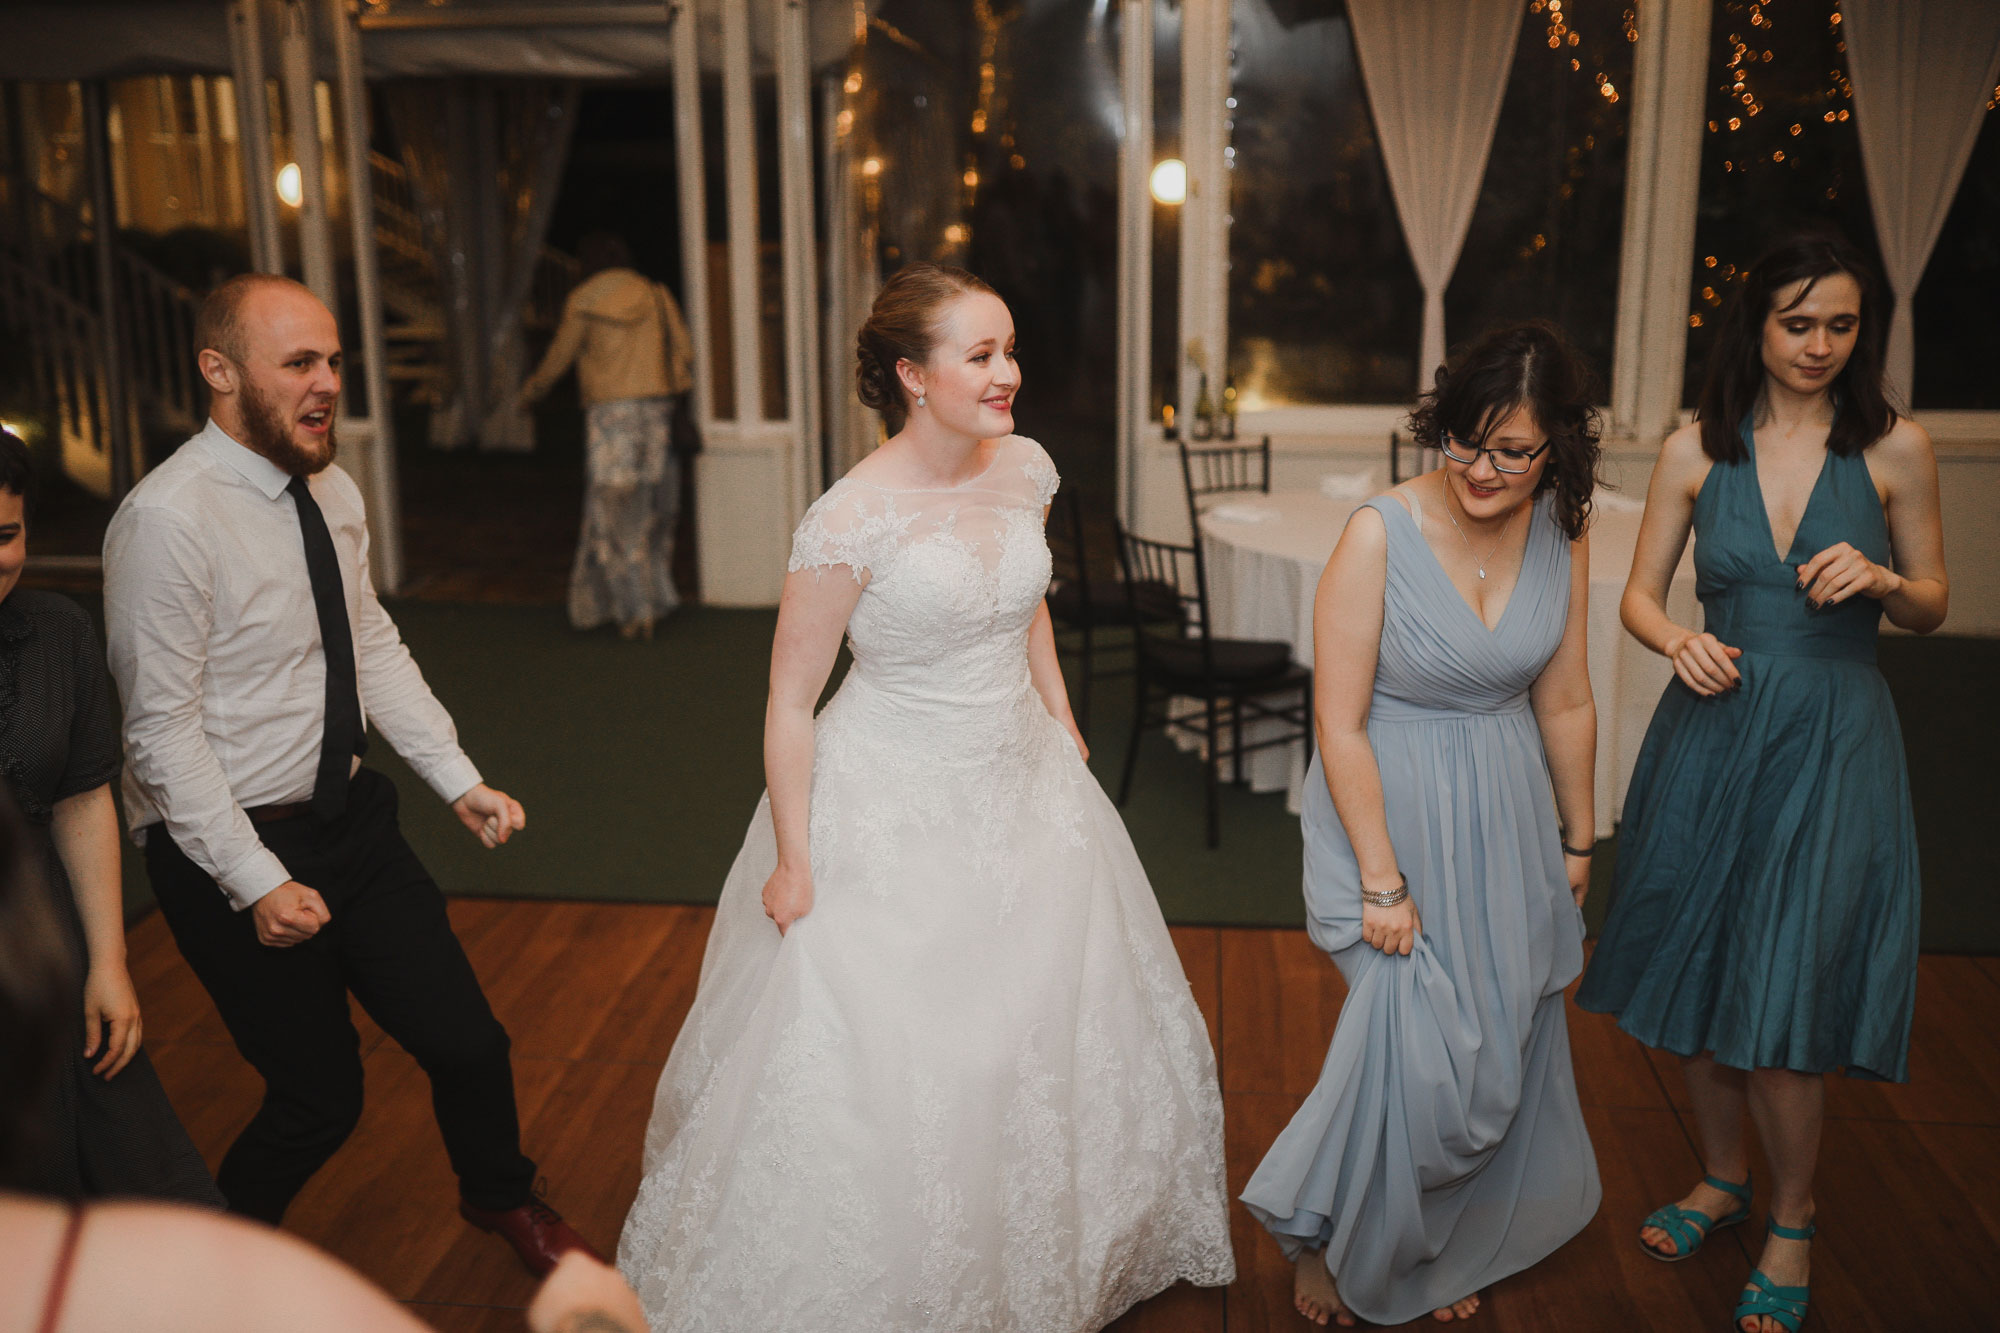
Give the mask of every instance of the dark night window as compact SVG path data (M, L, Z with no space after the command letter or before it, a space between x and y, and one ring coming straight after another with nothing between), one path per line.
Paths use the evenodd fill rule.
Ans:
M1699 390L1716 320L1732 286L1761 252L1790 229L1831 224L1843 232L1880 271L1879 251L1867 195L1838 6L1769 6L1745 0L1717 0L1713 8L1707 94L1683 403L1691 406Z

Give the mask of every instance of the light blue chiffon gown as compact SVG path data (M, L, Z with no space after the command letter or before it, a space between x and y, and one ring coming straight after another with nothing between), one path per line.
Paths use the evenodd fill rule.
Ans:
M1549 771L1527 692L1563 639L1570 592L1570 548L1545 497L1537 502L1519 579L1497 628L1489 630L1448 579L1410 513L1393 497L1370 500L1388 529L1384 618L1368 734L1380 770L1389 834L1424 928L1410 955L1386 955L1360 940L1360 876L1316 756L1304 792L1305 894L1310 935L1343 972L1349 991L1319 1081L1257 1168L1241 1198L1291 1256L1320 1247L1345 1304L1363 1318L1390 1325L1419 1317L1537 1262L1575 1235L1595 1213L1602 1191L1572 1071L1562 991L1582 970L1582 922L1566 882Z

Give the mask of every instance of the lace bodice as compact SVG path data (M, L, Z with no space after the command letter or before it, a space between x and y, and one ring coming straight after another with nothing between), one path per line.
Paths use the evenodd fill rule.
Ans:
M852 477L842 478L810 508L795 533L789 569L839 570L868 582L848 625L854 676L885 692L937 704L985 705L999 702L1018 692L1026 674L1025 635L1048 586L1051 560L1043 536L1043 514L1060 483L1055 468L1038 443L1012 435L1001 441L988 468L972 481L944 490L889 490Z

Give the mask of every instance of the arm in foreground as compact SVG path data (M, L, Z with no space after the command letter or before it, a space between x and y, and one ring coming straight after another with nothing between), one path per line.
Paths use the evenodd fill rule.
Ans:
M1315 731L1329 793L1356 856L1363 891L1381 893L1396 890L1402 882L1388 828L1380 770L1367 731L1383 623L1387 568L1387 533L1380 513L1365 507L1351 517L1317 586L1314 608ZM1362 904L1361 940L1383 951L1408 955L1422 927L1413 901L1408 898L1390 908Z
M78 1248L66 1326L255 1333L274 1328L300 1333L420 1333L430 1328L389 1295L337 1259L288 1234L254 1223L183 1206L111 1203L92 1206ZM635 1295L614 1269L575 1252L565 1256L536 1295L524 1322L536 1333L644 1333L646 1322Z
M374 589L368 563L369 545L365 529L359 563L362 581L359 612L353 628L358 691L368 719L391 746L452 809L458 820L490 850L507 842L514 833L525 829L525 811L518 801L484 783L479 772L459 744L454 720L435 696ZM359 491L353 491L353 503L360 505Z
M1927 432L1905 417L1867 453L1870 474L1882 488L1892 550L1890 566L1875 565L1845 541L1816 554L1800 568L1800 583L1807 597L1819 605L1835 604L1857 594L1879 599L1891 624L1919 633L1929 633L1943 624L1948 608L1948 585L1943 550L1940 494L1935 454Z
M1710 464L1701 447L1698 422L1674 431L1663 443L1651 480L1631 571L1620 605L1622 625L1649 649L1670 659L1678 678L1699 696L1714 696L1741 683L1734 662L1742 650L1720 642L1712 633L1700 632L1674 623L1665 609L1669 590L1692 527L1694 503Z
M1088 760L1089 750L1074 719L1056 648L1051 614L1045 600L1038 608L1028 636L1028 660L1033 686L1049 712L1067 731L1082 757Z
M86 1058L98 1057L92 1071L107 1080L122 1070L139 1049L143 1035L140 1006L126 966L118 819L109 783L55 802L51 830L56 852L66 872L83 926L87 952L84 997L86 1039L83 1053Z
M1530 695L1551 776L1564 844L1590 850L1595 840L1594 784L1597 719L1588 673L1587 650L1589 571L1589 543L1587 533L1571 545L1571 585L1563 640L1531 688ZM1565 851L1563 857L1568 883L1580 908L1589 886L1590 855L1574 856Z
M811 910L813 893L808 842L809 806L814 757L814 709L831 673L849 619L865 587L866 574L844 565L806 567L788 574L783 587L773 649L764 738L765 773L779 861L763 890L764 908L782 933Z

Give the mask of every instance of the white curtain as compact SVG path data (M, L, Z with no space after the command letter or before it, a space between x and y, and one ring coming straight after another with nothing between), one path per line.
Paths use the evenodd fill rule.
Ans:
M1406 240L1426 296L1417 389L1427 388L1446 351L1443 296L1458 260L1484 175L1524 13L1520 0L1348 0L1347 8L1363 78Z
M1992 0L1846 0L1842 7L1849 74L1870 199L1887 278L1896 300L1886 357L1890 383L1908 404L1914 381L1913 296L1965 170L2000 71L2000 4Z

